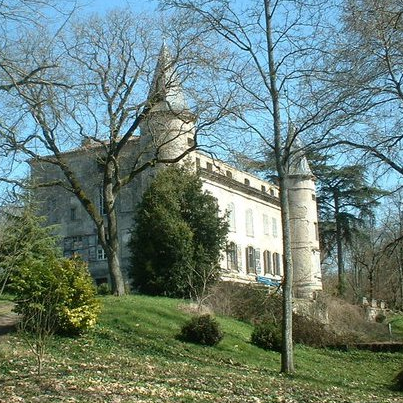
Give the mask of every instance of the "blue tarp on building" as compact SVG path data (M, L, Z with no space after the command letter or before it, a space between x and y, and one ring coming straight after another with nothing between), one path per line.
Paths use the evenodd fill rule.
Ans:
M263 284L268 286L272 286L276 287L280 286L280 281L270 279L266 277L260 276L256 276L256 281Z

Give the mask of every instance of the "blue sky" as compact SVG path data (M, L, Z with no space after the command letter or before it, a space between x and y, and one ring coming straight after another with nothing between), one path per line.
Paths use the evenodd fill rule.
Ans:
M79 3L83 5L84 9L90 11L98 12L102 13L114 8L120 8L129 7L134 10L139 11L147 11L154 10L157 6L159 2L152 0L80 0Z

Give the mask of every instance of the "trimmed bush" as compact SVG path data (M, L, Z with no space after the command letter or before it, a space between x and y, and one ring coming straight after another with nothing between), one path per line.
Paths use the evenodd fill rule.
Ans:
M279 326L273 322L266 322L255 325L255 326L251 336L251 342L258 347L262 348L266 350L270 350L274 351L281 352L282 344L281 330Z
M223 333L220 329L218 322L213 318L207 314L205 315L195 316L188 322L183 326L179 335L180 340L197 344L208 346L212 346L216 345L221 341L223 337Z

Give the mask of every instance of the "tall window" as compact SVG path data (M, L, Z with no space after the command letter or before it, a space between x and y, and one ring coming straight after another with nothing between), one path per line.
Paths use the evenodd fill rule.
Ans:
M277 275L281 275L281 256L280 254L275 252L274 254L273 252L273 266L274 274Z
M256 270L256 263L255 250L252 246L248 246L246 249L246 263L247 273L252 273L254 274Z
M270 251L266 250L263 252L264 266L264 274L273 274L272 265L272 255Z
M270 235L270 232L269 219L268 215L264 214L263 215L263 225L264 235Z
M227 247L227 265L228 269L235 271L239 270L238 269L238 261L237 250L237 246L234 242L230 242Z
M246 210L245 218L246 230L246 236L254 236L253 216L253 214L252 209L247 209L249 210Z
M234 232L236 231L235 216L235 208L234 203L229 203L227 207L228 217L229 230Z
M272 217L272 233L273 237L277 238L276 237L278 236L277 219L274 217Z
M47 205L49 221L51 223L55 223L59 222L58 209L58 204L56 198L53 197L47 200Z

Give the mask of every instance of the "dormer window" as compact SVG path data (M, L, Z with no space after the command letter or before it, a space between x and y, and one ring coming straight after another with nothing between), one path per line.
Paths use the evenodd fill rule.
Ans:
M247 178L244 179L244 184L248 186L250 186L250 180Z

